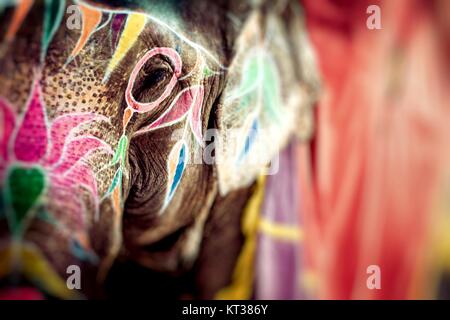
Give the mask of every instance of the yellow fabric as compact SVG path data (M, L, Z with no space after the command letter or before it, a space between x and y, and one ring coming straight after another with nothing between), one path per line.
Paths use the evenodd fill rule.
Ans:
M303 239L303 235L302 230L296 227L297 226L288 225L272 222L266 219L262 218L259 221L259 231L275 239L283 241L293 242L297 242Z
M253 282L254 277L253 268L257 237L260 211L262 202L264 197L265 181L265 176L261 176L258 180L256 186L256 190L248 202L243 214L242 221L242 231L246 239L240 254L233 274L232 283L227 287L219 291L216 295L216 299L235 300L239 300L250 299L252 294Z

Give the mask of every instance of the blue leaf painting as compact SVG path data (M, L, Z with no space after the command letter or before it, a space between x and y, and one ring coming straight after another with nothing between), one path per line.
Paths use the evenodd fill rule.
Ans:
M164 208L170 202L180 182L184 172L188 158L187 147L185 140L179 140L174 146L171 151L169 155L168 166L168 187L166 197L164 203Z

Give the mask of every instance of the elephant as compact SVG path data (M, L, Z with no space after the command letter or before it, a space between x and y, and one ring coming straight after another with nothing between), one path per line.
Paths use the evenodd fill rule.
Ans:
M245 239L240 229L242 212L255 191L255 181L262 175L270 175L270 164L292 139L308 140L312 133L313 109L320 83L300 4L292 0L266 1L138 0L23 0L1 2L0 53L0 291L31 286L38 296L60 299L130 297L144 292L149 297L210 299L230 282L235 264Z

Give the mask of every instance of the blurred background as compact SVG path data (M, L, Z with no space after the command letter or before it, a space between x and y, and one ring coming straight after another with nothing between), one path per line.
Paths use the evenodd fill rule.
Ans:
M296 296L329 299L420 299L449 298L450 236L450 80L450 0L429 1L411 0L382 1L302 0L309 36L314 48L322 80L322 89L319 101L315 109L314 132L312 142L295 146L299 173L299 219L302 232L299 246L301 263L299 278L301 289ZM366 11L372 4L379 7L381 29L369 29L371 12ZM261 297L274 297L273 292L260 288ZM381 277L379 284L372 282L374 274Z

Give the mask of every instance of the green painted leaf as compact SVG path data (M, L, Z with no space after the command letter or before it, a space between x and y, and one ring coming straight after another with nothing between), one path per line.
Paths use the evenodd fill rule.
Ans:
M8 181L8 198L13 211L11 216L9 217L13 229L13 233L18 232L24 220L30 212L30 209L36 205L45 188L45 176L42 170L36 167L30 168L15 167L9 172Z
M213 75L213 73L208 66L205 66L203 70L203 75L206 79L207 78Z
M62 19L64 15L65 4L66 0L45 0L45 8L43 30L41 55L42 53L42 58L44 58L50 43L61 23Z
M238 110L241 111L253 107L257 108L261 107L260 114L265 113L274 121L280 121L281 93L279 74L276 65L269 56L261 53L251 53L244 64L241 81L237 89L236 89L225 98L225 104L234 100L238 100Z
M260 70L260 62L258 56L253 56L246 61L243 68L241 81L237 89L233 91L230 95L226 97L226 101L230 101L238 99L240 100L240 107L243 108L248 107L248 106L253 98L253 95L257 94L256 90L258 87L261 79L260 75L262 74Z
M281 97L279 78L278 72L274 63L274 62L266 58L262 66L263 70L263 98L265 110L273 117L278 121L280 117Z
M116 164L120 161L122 161L122 165L124 165L125 158L125 154L127 149L128 144L128 140L127 136L123 135L122 135L119 141L118 146L111 162L111 165L115 165Z

